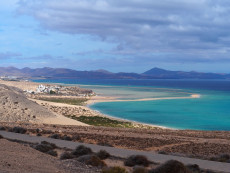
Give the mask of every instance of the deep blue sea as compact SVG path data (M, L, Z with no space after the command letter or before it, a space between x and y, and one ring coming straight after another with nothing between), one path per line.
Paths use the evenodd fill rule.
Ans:
M133 101L115 102L106 102L90 105L91 108L99 111L110 116L150 124L179 129L211 130L230 130L230 80L108 80L93 80L71 79L47 79L43 80L33 80L36 82L59 83L73 85L78 85L84 88L91 88L99 95L112 96L116 97L120 100L131 100ZM167 100L167 99L147 101L134 101L132 100L147 98L157 98L180 97L187 97L192 94L200 94L200 98L173 99Z

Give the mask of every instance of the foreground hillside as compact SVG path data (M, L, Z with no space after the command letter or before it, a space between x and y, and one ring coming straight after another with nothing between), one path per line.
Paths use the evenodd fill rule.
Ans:
M0 172L9 173L31 173L29 172L38 173L74 173L78 172L87 173L95 173L95 170L84 165L78 162L71 163L71 160L70 162L62 161L57 158L47 154L45 154L34 149L27 144L22 144L14 142L9 141L5 139L0 139L0 158L1 162L0 167Z

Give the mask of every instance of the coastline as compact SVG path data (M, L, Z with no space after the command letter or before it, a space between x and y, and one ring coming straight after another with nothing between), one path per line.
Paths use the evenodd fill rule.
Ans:
M74 105L70 105L62 103L57 103L31 99L29 100L32 100L43 106L43 102L51 106L57 106L61 109L62 107L66 107L80 109L84 109L90 112L88 116L96 116L105 117L110 119L119 121L132 123L134 127L151 128L160 128L165 129L180 130L178 129L169 127L161 126L153 124L149 124L132 120L124 119L105 114L100 112L100 111L90 108L90 106L96 103L109 102L125 102L146 101L157 100L186 99L195 99L200 98L200 94L191 93L187 93L191 95L190 96L182 97L177 97L151 98L131 99L126 99L122 100L118 97L106 96L97 96L99 95L89 97L89 100L85 103L87 104L82 106ZM55 85L61 85L68 86L68 84L56 83L45 83L29 82L25 82L19 81L21 82L17 82L17 87L24 90L35 89L38 85L42 84ZM15 82L9 81L2 82L9 86L15 86ZM43 122L50 124L53 119L48 119ZM71 83L71 86L80 86L78 85L72 85ZM80 125L84 125L83 123L79 123ZM68 124L73 126L73 123ZM60 120L60 116L58 116L59 118ZM77 120L73 120L71 121L75 121ZM61 96L64 97L66 96Z
M116 117L103 113L98 110L92 109L90 106L97 103L110 102L127 102L144 101L161 100L165 100L182 99L196 99L202 97L200 96L202 95L194 93L187 97L174 97L156 98L152 98L136 99L130 100L132 99L126 100L119 100L118 98L114 97L98 96L94 96L89 100L87 102L87 108L88 108L96 112L97 112L104 117L105 117L116 120L128 122L132 123L135 125L141 125L154 128L158 128L174 130L181 130L179 129L170 127L162 126L154 124L150 124L136 121L132 120L125 119Z
M54 119L59 117L56 116L52 117L45 116L41 118L47 118L47 122L43 121L38 122L34 121L20 121L16 116L18 112L7 114L15 118L10 121L4 121L2 120L0 125L7 129L11 129L15 127L22 127L28 130L28 134L50 137L52 133L61 137L68 136L72 138L74 142L89 143L99 145L107 145L112 147L138 150L151 152L162 153L169 155L177 155L201 158L206 159L223 154L230 153L230 131L215 131L180 129L160 126L132 121L120 118L113 117L109 115L103 114L96 110L89 108L89 104L85 105L73 105L48 101L38 100L33 100L33 105L31 108L27 103L25 107L33 109L35 105L46 110L65 117L69 122L66 122L62 119L65 124L62 123L56 124ZM99 119L109 119L110 121L105 122L108 126L103 126L104 124L91 125L68 124L70 121L75 123L84 122L65 115L73 115L74 112L78 116L85 115L92 122L97 119L89 116L100 116ZM18 96L16 92L20 92L31 87L35 88L41 83L19 82L9 82L5 89L11 89L13 95ZM96 96L90 99L99 101L115 100L120 98ZM200 97L200 95L192 94L185 99L196 99ZM118 126L111 126L111 121L118 120L119 122ZM21 105L24 101L13 100L12 104L17 101L16 105ZM130 122L137 125L135 126L126 126L127 123L120 123L122 122ZM5 98L8 97L4 89L2 94ZM22 87L21 90L17 90L18 85ZM31 98L23 96L29 100ZM40 112L41 108L36 110Z
M99 113L102 117L104 117L114 120L122 121L125 122L129 122L133 124L134 126L138 127L142 126L142 128L157 128L164 129L175 130L179 130L179 129L167 127L165 126L161 126L153 124L149 124L145 123L132 120L124 119L122 118L114 117L110 115L103 113L97 110L95 110L87 106L90 109L94 111Z

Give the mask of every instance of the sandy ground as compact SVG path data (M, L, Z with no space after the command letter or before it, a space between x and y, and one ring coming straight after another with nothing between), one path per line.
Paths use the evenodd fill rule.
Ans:
M163 100L178 99L196 99L202 97L198 94L191 94L190 96L184 97L172 97L156 98L148 98L140 99L124 100L126 99L120 100L115 97L111 97L95 96L91 98L91 99L87 101L88 106L89 105L100 102L125 102L130 101L128 102L133 101L133 102L140 101L144 101L159 100Z
M0 167L1 173L35 173L73 173L77 172L88 173L93 173L95 172L91 169L77 162L74 164L69 163L61 161L57 158L40 152L24 144L20 144L15 142L11 142L5 139L0 139Z
M38 84L34 82L20 81L21 82L15 81L8 81L0 80L1 85L2 84L6 84L4 85L20 88L22 90L31 90L35 91L38 86Z
M102 116L102 114L87 107L86 106L72 105L62 103L58 103L46 101L34 99L29 99L35 102L49 110L56 113L67 116L68 115L72 115L79 116L83 115L84 116Z
M0 105L2 105L0 108L0 121L11 122L20 122L41 123L53 124L70 125L86 125L86 124L67 118L64 116L51 111L38 104L37 103L26 98L27 97L23 94L22 90L12 87L1 84L0 85Z

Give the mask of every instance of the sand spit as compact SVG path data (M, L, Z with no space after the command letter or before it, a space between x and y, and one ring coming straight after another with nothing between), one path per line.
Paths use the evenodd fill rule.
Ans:
M36 103L26 98L26 97L23 93L23 91L17 88L8 86L1 84L0 85L0 105L2 105L0 108L0 121L9 122L21 122L42 123L54 124L71 125L84 125L86 124L73 120L72 120L63 116L50 111Z
M144 101L148 101L161 100L165 100L182 99L197 99L201 97L201 95L199 94L191 94L190 96L184 97L171 97L151 98L135 99L131 99L133 100L129 99L125 100L125 99L122 100L115 97L110 97L96 96L86 102L88 103L86 104L90 105L95 103L104 102L129 102Z

